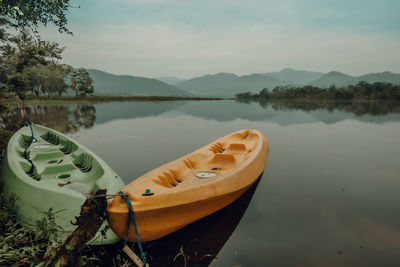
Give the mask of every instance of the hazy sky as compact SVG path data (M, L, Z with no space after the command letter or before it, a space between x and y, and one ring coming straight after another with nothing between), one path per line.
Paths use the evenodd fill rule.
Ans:
M326 72L335 70L357 75L372 72L390 71L400 73L400 0L231 0L88 0L82 1L72 0L73 5L81 7L71 9L69 16L69 26L75 35L59 34L53 27L44 29L42 33L45 38L56 41L67 48L64 53L64 62L76 67L95 68L117 74L127 74L150 77L171 76L186 78L203 75L208 73L229 72L244 74L277 71L285 67Z

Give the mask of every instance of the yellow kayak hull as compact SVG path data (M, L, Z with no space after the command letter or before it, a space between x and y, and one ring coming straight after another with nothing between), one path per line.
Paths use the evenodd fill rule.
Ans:
M144 242L154 240L167 235L189 224L215 212L230 204L242 195L257 179L263 172L267 162L269 150L267 140L258 130L248 129L236 132L222 138L183 157L152 170L123 187L122 192L128 195L131 201L140 238ZM115 233L123 239L125 236L129 211L128 206L122 197L115 197L109 201L107 211L109 224ZM133 242L137 241L132 223L129 230L128 240Z

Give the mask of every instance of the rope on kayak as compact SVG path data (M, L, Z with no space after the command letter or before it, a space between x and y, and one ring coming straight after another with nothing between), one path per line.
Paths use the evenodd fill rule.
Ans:
M88 196L86 197L91 199L97 197L107 197L105 198L110 199L112 198L121 196L121 194L104 194L96 196L90 195L86 195ZM124 196L127 194L123 194Z
M26 122L25 124L26 126L30 126L31 134L32 139L31 140L29 145L30 147L30 144L38 142L38 139L34 136L34 132L32 126L33 125L29 122Z
M106 219L106 214L105 216L104 210L98 199L99 196L96 196L90 199L95 203L95 204L98 212L101 218L104 220Z
M124 248L127 244L129 232L130 222L132 219L132 224L133 224L137 240L138 245L140 250L141 256L141 258L144 264L146 264L147 260L146 258L146 254L143 250L140 239L135 219L134 214L129 196L120 191L118 194L124 199L127 204L129 211L129 213L127 223L127 227L125 236L124 241Z
M34 132L32 126L33 125L29 122L27 122L26 121L25 126L30 126L31 134L31 138L28 145L24 147L24 156L27 161L31 164L31 167L29 171L29 174L33 174L34 172L34 167L35 167L33 162L30 158L29 160L29 155L27 153L27 148L33 143L34 143L38 142L37 138L34 136Z

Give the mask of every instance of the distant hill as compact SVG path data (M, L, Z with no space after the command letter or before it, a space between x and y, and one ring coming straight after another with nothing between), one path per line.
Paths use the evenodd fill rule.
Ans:
M186 80L182 79L181 79L174 77L156 77L158 78L154 78L156 79L163 82L168 84L174 86L177 84L182 82Z
M360 81L365 81L369 83L378 82L385 82L395 84L400 84L400 74L397 74L389 72L383 72L381 73L375 73L367 74L357 77L357 80Z
M259 90L267 87L271 89L279 85L287 84L275 78L259 74L255 74L240 76L230 73L218 73L213 75L209 74L201 77L197 77L177 84L176 86L181 89L192 93L196 95L207 96L213 96L232 97L237 93L249 91L258 92Z
M267 88L271 90L277 86L303 86L307 84L323 88L327 88L332 85L339 87L356 84L360 81L365 81L369 83L380 82L386 82L394 84L400 84L400 74L390 73L392 72L373 73L357 76L351 76L340 72L334 71L327 73L298 70L294 70L289 68L285 68L278 72L271 72L239 76L232 73L225 73L209 74L187 80L183 80L173 77L161 77L156 79L132 76L128 75L116 75L94 69L88 69L91 76L94 81L95 94L100 95L114 95L129 96L133 95L152 96L206 96L233 97L235 94L248 91L253 92L259 92L262 88Z
M180 89L165 83L156 79L146 78L142 77L138 77L127 75L116 75L112 74L102 71L94 69L88 69L88 71L93 80L94 84L94 94L99 95L128 96L136 95L139 96L190 96L191 94Z
M361 81L365 81L369 83L380 82L385 82L395 84L400 84L400 74L397 74L389 72L375 73L367 74L359 76L351 76L337 71L333 71L326 74L316 80L311 82L310 85L317 86L317 87L326 88L332 85L334 85L338 87L347 86L352 84L356 84Z
M324 75L324 73L320 72L307 71L301 70L296 70L289 68L285 68L278 72L271 72L261 73L264 75L273 77L279 80L294 84L300 85L304 85L318 79Z
M333 71L324 75L318 79L310 83L311 85L322 88L326 88L332 85L334 85L338 87L346 86L348 85L357 83L356 77L351 76L340 72L334 71Z

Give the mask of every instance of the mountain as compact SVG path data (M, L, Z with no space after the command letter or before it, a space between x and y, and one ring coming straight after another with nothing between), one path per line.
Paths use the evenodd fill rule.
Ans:
M380 82L385 82L395 84L400 84L400 74L397 74L389 72L383 72L381 73L373 73L367 74L357 77L357 80L360 81L365 81L369 83Z
M332 71L315 80L310 83L310 85L311 85L322 88L326 88L332 85L334 85L338 87L346 86L352 84L356 84L357 82L357 78L340 72L334 71Z
M94 69L88 69L88 71L93 80L94 88L94 93L97 95L129 96L135 95L136 96L190 96L191 94L175 87L158 80L149 78L131 76L129 75L116 75L112 74L102 71Z
M300 85L304 85L318 79L324 75L324 73L320 72L307 71L301 70L296 70L289 68L285 68L278 72L270 72L262 73L262 75L269 76L273 77L279 80L288 82L289 83Z
M318 79L308 84L322 88L326 88L332 85L339 87L357 84L357 83L361 81L365 81L369 83L381 82L385 82L395 84L400 84L400 74L390 73L392 72L372 73L359 76L351 76L337 71L333 71L324 75Z
M240 76L230 73L219 73L211 75L209 74L201 77L197 77L177 84L176 86L181 89L192 93L196 95L207 96L211 96L232 97L237 93L250 91L255 92L267 87L271 89L279 85L288 84L275 78L259 74L255 74Z
M319 72L296 70L285 68L278 72L270 72L259 74L254 74L239 76L232 73L225 73L209 74L187 80L183 80L173 77L161 77L156 79L132 76L128 75L116 75L94 69L87 69L94 82L95 94L100 95L115 95L130 96L134 95L147 96L191 96L196 95L201 96L232 97L238 93L250 91L251 92L258 92L264 88L272 89L277 86L298 86L311 85L323 88L327 88L332 85L339 87L355 84L361 81L365 81L369 83L380 82L388 82L394 84L400 84L400 74L388 72L372 73L359 76L351 76L341 72L333 71L326 74Z
M158 78L154 78L156 79L163 82L168 84L174 86L177 84L182 82L186 80L182 79L181 79L174 77L156 77Z

